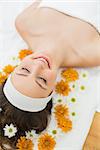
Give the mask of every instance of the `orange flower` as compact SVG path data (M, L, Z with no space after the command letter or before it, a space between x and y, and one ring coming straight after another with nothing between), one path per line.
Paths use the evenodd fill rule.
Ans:
M0 84L1 84L7 79L7 75L0 72Z
M19 54L18 58L21 60L28 55L32 54L34 52L32 50L24 49L20 51Z
M14 71L15 67L16 66L13 66L9 64L10 65L8 65L3 68L3 72L8 75L12 72Z
M46 133L46 134L43 135L39 138L38 143L38 150L54 150L54 148L56 144L56 143L53 137L50 135Z
M34 145L30 139L25 139L27 138L23 136L22 138L21 136L19 140L18 138L18 144L17 142L16 146L18 149L19 150L33 150Z
M79 79L79 75L77 71L75 69L69 68L66 70L62 71L61 76L66 79L67 82L70 82L75 81Z
M58 104L60 105L58 105L53 109L55 109L55 113L54 111L57 122L58 127L59 129L60 127L63 132L67 132L71 130L72 128L72 122L73 121L69 120L68 116L69 118L69 113L68 109L66 105Z
M63 95L64 96L68 96L68 95L71 90L67 82L66 82L62 80L56 84L56 89L54 90L58 93Z
M63 117L68 117L69 116L69 112L67 106L65 105L60 104L58 105L53 109L55 109L55 113L54 111L56 118Z
M63 132L67 132L71 130L72 128L72 121L68 119L64 118L66 117L61 117L57 120L58 122L57 123L59 128L61 128Z

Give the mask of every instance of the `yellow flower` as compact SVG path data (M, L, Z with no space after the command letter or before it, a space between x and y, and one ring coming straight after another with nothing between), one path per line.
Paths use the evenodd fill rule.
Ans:
M69 116L69 112L67 106L65 105L60 104L58 105L53 109L55 109L55 113L54 111L56 118L63 117L68 117Z
M0 74L0 84L1 84L7 79L7 75L2 73L1 71Z
M79 79L79 75L77 71L76 70L72 68L69 68L67 69L63 71L62 70L61 76L66 79L67 82L70 82L75 81Z
M18 138L18 144L17 142L16 146L18 149L19 150L33 150L34 145L30 139L25 139L27 138L23 136L22 138L21 136L19 140Z
M60 117L59 119L58 117L57 123L59 128L61 128L63 132L67 132L71 130L72 128L72 121L64 117Z
M8 65L3 68L3 72L8 75L12 72L14 71L15 67L16 66L13 66L9 64L10 65Z
M28 55L32 54L34 52L32 50L24 49L20 51L19 54L18 58L21 60Z
M46 134L43 135L39 138L38 143L38 150L54 150L54 148L56 144L56 143L53 137L50 135L46 133Z
M68 95L71 90L67 82L66 82L62 80L59 82L57 82L55 90L58 94L62 94L64 96L68 96Z

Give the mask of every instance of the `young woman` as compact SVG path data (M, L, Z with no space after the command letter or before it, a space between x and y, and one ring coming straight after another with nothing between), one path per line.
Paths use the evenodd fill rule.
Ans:
M48 96L53 89L58 69L65 66L70 67L81 67L100 66L100 37L99 33L96 28L89 23L85 22L90 19L89 17L91 16L87 16L87 20L85 21L81 19L64 14L66 10L66 14L67 13L66 2L53 3L46 2L42 3L39 7L35 8L34 4L33 4L22 12L16 19L16 27L19 33L29 46L29 47L34 53L23 60L20 66L17 67L14 73L12 78L14 86L20 91L24 94L33 97L44 97ZM35 82L35 81L39 82L42 87L39 87ZM27 75L26 78L17 73ZM83 13L77 12L83 17L84 15ZM83 11L86 11L85 6L83 6ZM63 6L62 10L64 13L59 12ZM92 14L93 10L91 9ZM27 83L27 86L24 85ZM96 24L98 25L98 21ZM19 85L17 81L19 81ZM29 87L32 89L31 91ZM54 8L56 9L51 9ZM38 95L37 93L38 90Z
M18 138L22 135L24 135L24 131L34 129L38 133L46 129L48 122L48 117L51 112L52 104L52 95L58 70L59 68L64 67L85 67L100 66L100 35L96 24L90 18L87 13L87 17L84 16L85 7L83 7L84 3L80 5L84 10L83 12L77 11L78 15L80 13L79 17L76 14L70 15L69 11L67 14L67 5L65 1L57 2L53 3L48 1L48 3L44 2L40 3L39 1L33 4L26 9L17 17L15 22L16 28L21 36L25 41L28 45L31 50L33 50L33 54L30 55L24 58L19 66L15 68L14 72L11 75L4 84L0 88L0 106L2 110L0 114L0 128L2 136L0 142L2 149L4 143L9 143L11 147L15 149L16 142ZM18 130L17 135L10 139L4 137L3 127L11 122L17 126ZM77 3L77 9L79 7ZM63 4L63 9L61 4Z

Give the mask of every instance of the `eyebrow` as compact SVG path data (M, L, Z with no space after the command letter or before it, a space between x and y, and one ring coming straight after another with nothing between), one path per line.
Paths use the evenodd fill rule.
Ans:
M45 88L39 83L35 80L35 81L39 87L43 89L44 90L48 90ZM16 73L17 75L26 76L28 76L23 74L18 73Z

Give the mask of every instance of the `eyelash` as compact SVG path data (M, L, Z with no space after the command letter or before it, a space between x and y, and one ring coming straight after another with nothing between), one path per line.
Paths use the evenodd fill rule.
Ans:
M42 80L46 83L48 82L44 79L45 78L40 77L37 77ZM22 70L26 70L29 74L30 72L28 69L23 67Z
M29 74L31 72L26 68L23 67L22 70L26 70Z
M44 79L45 78L40 77L37 77L42 80L46 83L48 82Z

